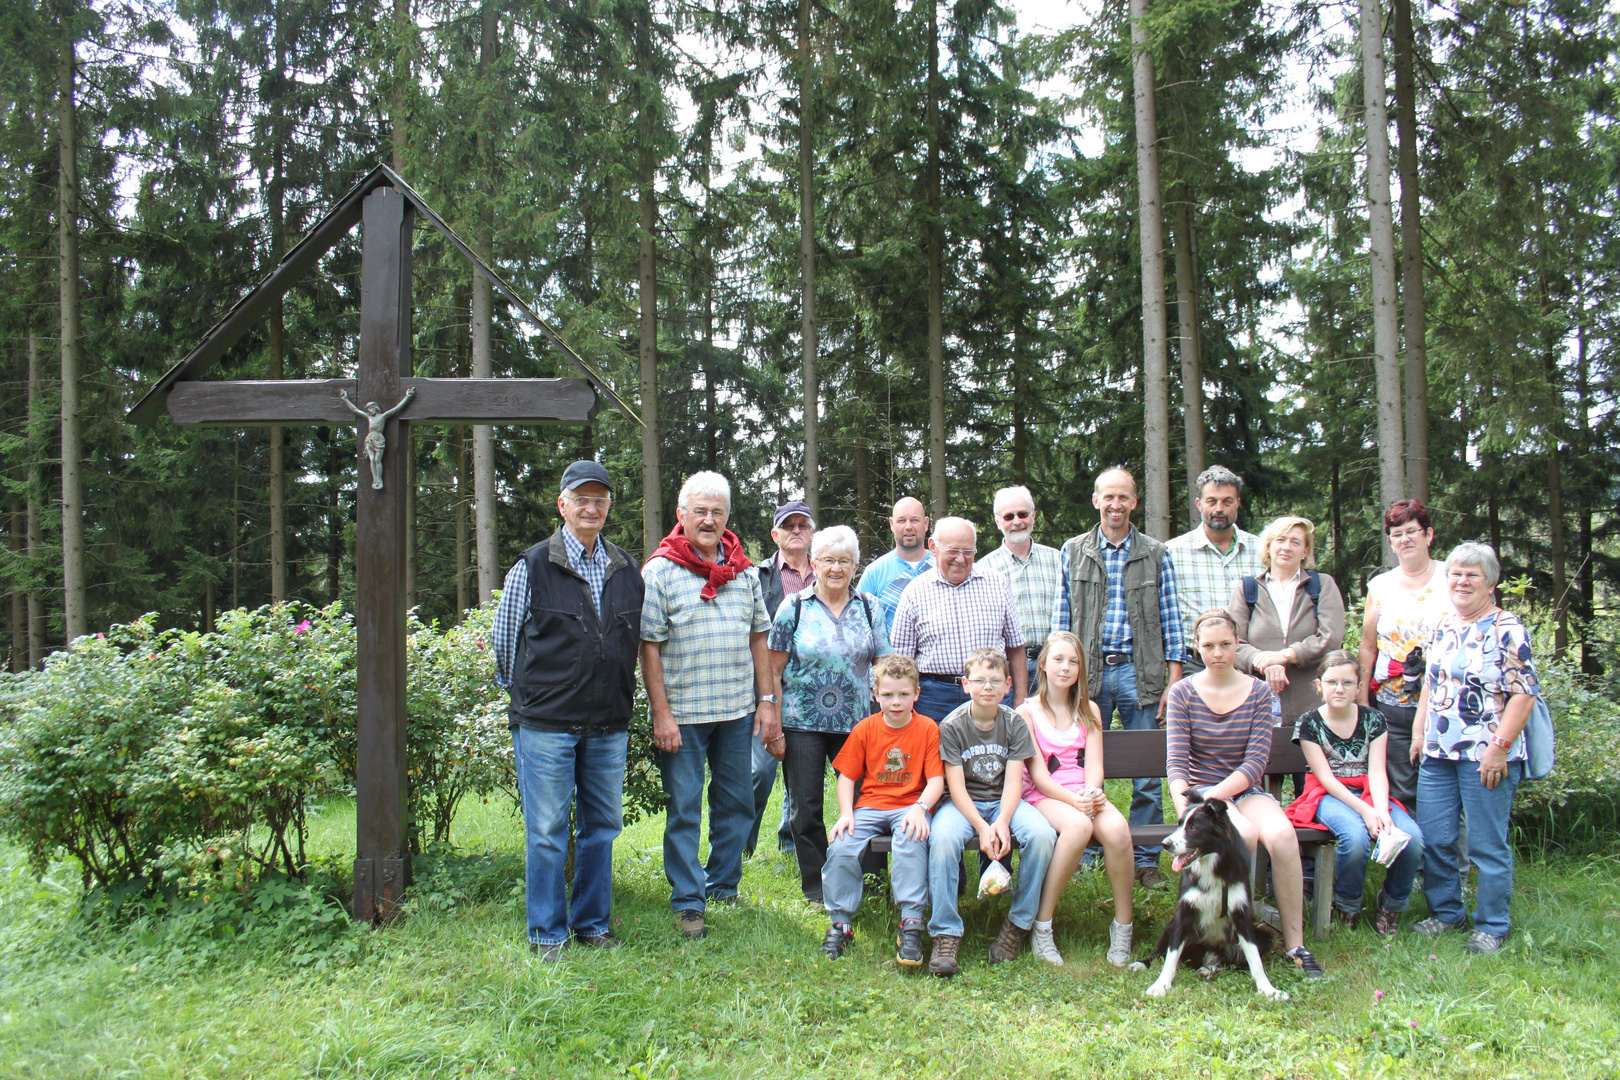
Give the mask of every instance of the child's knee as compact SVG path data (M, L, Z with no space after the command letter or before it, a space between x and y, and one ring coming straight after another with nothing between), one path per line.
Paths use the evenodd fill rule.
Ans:
M1358 861L1364 862L1368 859L1370 850L1370 835L1362 829L1357 831L1350 831L1336 837L1336 851L1339 856Z

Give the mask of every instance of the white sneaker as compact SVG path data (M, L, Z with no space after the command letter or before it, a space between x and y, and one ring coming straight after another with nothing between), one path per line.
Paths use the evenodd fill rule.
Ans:
M1039 958L1053 965L1061 966L1065 962L1055 946L1053 930L1035 927L1032 932L1032 952Z
M1116 967L1123 968L1130 964L1134 924L1121 924L1116 921L1112 921L1109 928L1109 946L1106 956L1109 963Z

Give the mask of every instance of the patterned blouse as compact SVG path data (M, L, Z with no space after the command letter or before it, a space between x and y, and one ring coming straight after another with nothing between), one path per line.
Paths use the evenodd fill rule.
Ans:
M875 596L853 592L837 618L816 596L813 586L787 597L777 611L768 639L768 649L790 654L783 672L782 726L786 729L847 734L859 720L871 714L870 668L874 658L891 653L883 608Z
M1435 628L1426 654L1429 703L1424 736L1425 756L1456 761L1477 761L1500 725L1509 696L1540 693L1531 653L1529 634L1515 615L1500 611L1467 625L1448 615ZM1509 762L1526 759L1525 741L1521 736L1507 754Z
M1367 604L1377 612L1376 631L1377 657L1374 664L1373 679L1380 684L1375 697L1386 704L1409 708L1415 707L1421 694L1421 666L1418 662L1436 624L1454 611L1446 589L1447 567L1443 561L1433 560L1431 577L1419 590L1408 590L1400 584L1400 569L1390 570L1374 577L1368 584ZM1405 661L1415 652L1409 676Z

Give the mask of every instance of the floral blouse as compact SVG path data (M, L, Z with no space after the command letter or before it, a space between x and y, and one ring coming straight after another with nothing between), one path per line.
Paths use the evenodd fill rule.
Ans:
M1500 724L1508 699L1515 694L1539 694L1539 685L1531 657L1529 634L1515 615L1500 611L1467 625L1448 615L1435 628L1426 654L1429 703L1424 736L1424 755L1440 759L1477 762ZM1508 753L1508 761L1523 761L1527 755L1523 738L1519 738Z

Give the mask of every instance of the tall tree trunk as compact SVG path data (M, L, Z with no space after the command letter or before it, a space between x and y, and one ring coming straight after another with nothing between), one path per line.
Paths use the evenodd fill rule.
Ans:
M414 426L402 423L399 433L404 437L402 464L404 539L404 579L405 602L407 610L416 607L418 570L417 515L418 491ZM403 59L405 40L411 28L410 0L393 0L393 13L396 35L395 56L399 69L395 71L391 123L391 165L396 174L404 175L403 155L407 138L408 85L411 74L409 61Z
M658 414L657 339L657 293L655 232L657 224L657 157L654 142L654 121L651 82L650 8L645 3L637 15L636 44L640 70L638 82L640 99L637 121L639 140L638 176L640 213L640 243L638 277L640 394L642 419L644 552L649 558L664 533L662 522Z
M31 329L28 336L28 386L29 420L27 431L29 455L26 513L26 530L28 565L31 577L39 574L44 564L45 550L43 530L45 482L41 463L47 456L45 432L46 422L42 416L44 399L44 379L43 362L37 334ZM29 664L33 669L42 666L45 655L45 613L44 594L35 578L27 596Z
M1336 581L1345 579L1344 574L1346 559L1343 522L1339 455L1335 454L1331 456L1330 467L1329 490L1330 500L1330 523L1332 538L1333 562L1333 575Z
M856 528L859 542L862 550L872 554L872 504L871 455L869 443L864 435L857 433L854 437L853 458L856 492Z
M28 663L27 618L26 590L23 584L21 571L13 574L10 602L10 670L15 673L24 670ZM13 564L19 571L25 565L26 549L26 507L21 497L13 495L8 531Z
M1196 488L1196 479L1205 469L1205 430L1200 337L1198 321L1196 248L1190 205L1184 200L1177 203L1174 233L1181 378L1184 434L1190 528L1196 528L1202 520L1196 503L1200 494Z
M267 191L272 265L279 261L284 252L285 229L284 210L285 131L282 121L282 91L285 69L285 53L279 15L279 5L272 4L275 42L275 91L271 105L272 171ZM283 604L288 597L287 581L285 494L284 430L279 424L269 428L269 462L268 495L271 599L274 604ZM272 304L269 314L269 379L285 378L285 334L283 301L278 297Z
M1139 232L1142 275L1144 432L1146 504L1144 519L1147 534L1162 540L1170 533L1168 415L1168 360L1163 225L1153 60L1149 49L1148 0L1130 0L1130 12L1133 53L1133 84L1139 192Z
M460 622L469 608L471 563L469 542L470 538L467 491L469 482L465 428L457 426L451 434L452 453L455 461L454 475L455 570L456 592L456 623Z
M240 561L243 532L240 491L241 491L240 442L233 442L233 487L230 518L231 522L230 553L231 579L231 608L236 609L242 606L240 592Z
M496 484L493 427L489 425L473 426L474 537L477 569L477 606L483 605L499 587L502 580L498 563ZM472 278L471 348L473 378L492 377L492 339L493 289L489 281L474 271ZM487 261L492 259L493 234L489 202L493 197L493 172L492 135L481 121L475 136L482 197L477 243L479 256ZM497 7L486 1L481 13L479 69L481 80L486 77L497 56Z
M1593 484L1589 473L1578 487L1577 504L1579 569L1578 573L1579 613L1582 620L1581 669L1585 674L1596 676L1603 672L1598 656L1600 643L1594 640L1595 594L1596 569L1593 564L1594 519L1593 508ZM1592 433L1590 409L1591 397L1590 363L1588 353L1585 305L1585 274L1579 276L1576 309L1577 410L1576 453L1583 465L1590 471Z
M1360 37L1364 84L1371 277L1380 473L1379 499L1384 506L1403 497L1406 485L1402 422L1402 370L1399 358L1393 223L1390 190L1390 172L1382 11L1380 0L1360 0ZM1393 566L1393 555L1386 539L1383 545L1385 564Z
M1414 65L1415 59L1410 0L1394 0L1393 45L1397 100L1398 166L1401 189L1401 282L1404 364L1405 469L1408 495L1427 502L1430 498L1426 361L1426 325L1420 207Z
M88 632L80 405L80 348L78 190L75 78L76 74L75 39L70 10L63 11L58 69L58 124L59 168L58 211L61 404L61 456L63 593L66 640L70 643Z
M817 367L818 334L815 311L815 230L812 73L810 38L813 0L799 0L798 21L798 64L800 111L799 140L799 171L801 243L801 283L804 434L804 498L815 519L819 519L819 377Z
M1552 330L1543 330L1542 366L1548 385L1544 429L1546 448L1547 513L1549 529L1549 559L1551 571L1554 631L1554 656L1561 659L1567 654L1569 641L1566 530L1563 507L1562 435L1564 390L1557 360L1557 336ZM1549 325L1554 309L1552 291L1548 280L1551 255L1548 249L1545 205L1539 194L1534 198L1538 296L1543 325Z
M939 97L943 91L939 68L939 44L937 0L926 0L929 6L928 69L925 122L928 140L925 179L925 195L928 217L927 237L928 289L927 343L929 370L929 428L930 498L931 515L936 521L947 515L948 500L946 458L945 369L943 342L943 239Z
M211 573L205 579L205 590L203 603L201 631L206 634L214 631L216 624L216 599L214 578ZM211 564L215 554L215 540L211 532L204 544L205 556Z

